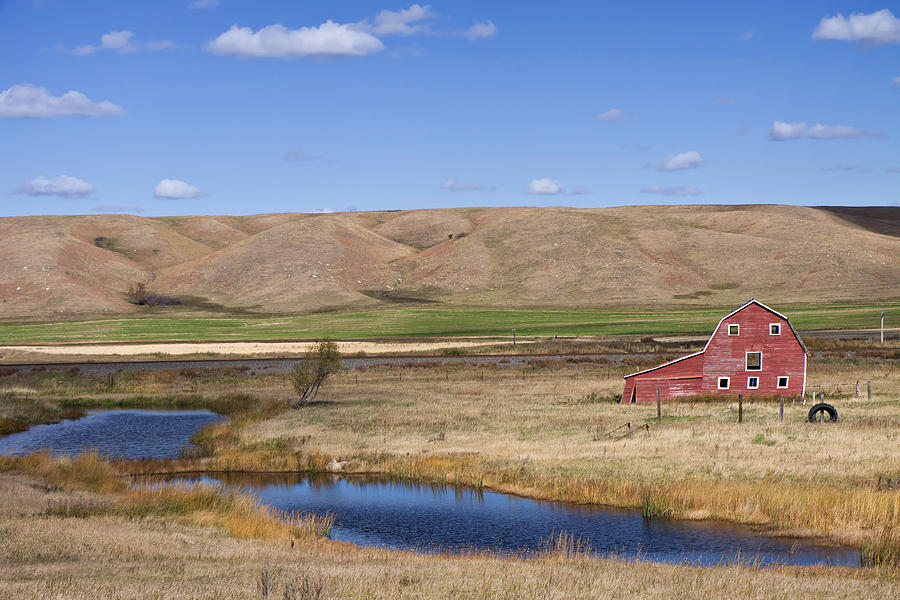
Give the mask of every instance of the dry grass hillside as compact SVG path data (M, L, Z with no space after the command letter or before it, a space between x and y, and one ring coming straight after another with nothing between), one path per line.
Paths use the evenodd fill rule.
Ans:
M666 206L592 209L552 208L469 208L315 215L297 214L144 218L129 215L0 218L0 317L11 318L123 313L141 310L127 301L126 292L134 282L145 282L154 293L182 298L187 306L248 311L295 313L332 308L418 301L477 306L584 307L738 303L753 295L776 303L865 300L900 296L900 208L818 208L760 205L752 206Z

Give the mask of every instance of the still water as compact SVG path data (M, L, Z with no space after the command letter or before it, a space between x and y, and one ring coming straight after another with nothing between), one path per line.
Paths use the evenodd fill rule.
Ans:
M180 449L190 446L189 438L206 424L221 419L220 415L205 411L107 410L90 412L83 418L63 421L55 424L34 426L23 432L0 438L0 455L22 455L46 449L55 454L76 454L83 450L95 450L103 456L134 459L139 458L177 458Z
M802 541L762 536L746 527L717 523L664 519L645 519L638 511L593 507L555 502L543 502L487 491L360 476L253 475L196 475L177 479L209 482L244 488L264 503L285 511L307 511L335 515L334 539L365 545L429 552L481 550L522 555L537 551L562 531L581 539L593 553L654 561L710 565L744 562L766 565L776 563L800 565L818 564L860 566L857 549L825 547Z

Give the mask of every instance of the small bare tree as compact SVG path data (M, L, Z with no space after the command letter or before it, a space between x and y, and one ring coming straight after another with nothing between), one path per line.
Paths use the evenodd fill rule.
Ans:
M305 353L303 359L291 373L290 379L298 398L291 406L298 408L311 402L316 396L321 386L326 384L327 380L334 374L342 370L342 360L336 342L326 337Z

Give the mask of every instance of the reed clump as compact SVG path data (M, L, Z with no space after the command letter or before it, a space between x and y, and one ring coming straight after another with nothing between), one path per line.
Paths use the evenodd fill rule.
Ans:
M127 477L112 464L94 452L86 452L73 457L55 457L46 453L36 453L20 458L0 457L0 471L39 477L53 486L68 490L82 490L113 495L116 501L112 504L82 504L62 505L48 508L47 514L68 517L86 517L101 514L122 514L134 518L154 516L173 516L184 517L194 524L221 526L237 538L292 539L311 537L328 537L334 522L333 515L320 516L310 513L285 513L264 505L250 496L209 484L152 484L146 481L136 485L130 485Z
M220 486L202 483L149 484L145 483L130 490L122 501L123 510L130 516L141 517L152 516L182 516L199 525L218 525L223 527L232 535L238 538L291 539L310 537L327 537L330 533L334 520L332 515L319 516L311 513L285 513L264 505L253 497L228 490Z
M122 474L110 463L95 452L83 452L74 457L64 456L57 457L45 452L38 452L21 458L7 457L0 457L0 471L11 472L22 472L40 477L49 483L62 488L104 493L120 492L128 486L122 478Z
M863 566L880 567L900 567L900 534L887 528L881 531L878 535L874 536L867 540L861 545L860 552L861 561Z

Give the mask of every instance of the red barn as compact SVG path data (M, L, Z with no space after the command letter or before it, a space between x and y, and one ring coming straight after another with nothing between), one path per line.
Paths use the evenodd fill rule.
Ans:
M646 370L626 375L622 403L649 402L655 401L658 388L661 400L697 395L802 395L805 390L807 350L786 317L752 298L747 303L721 319L703 350Z

